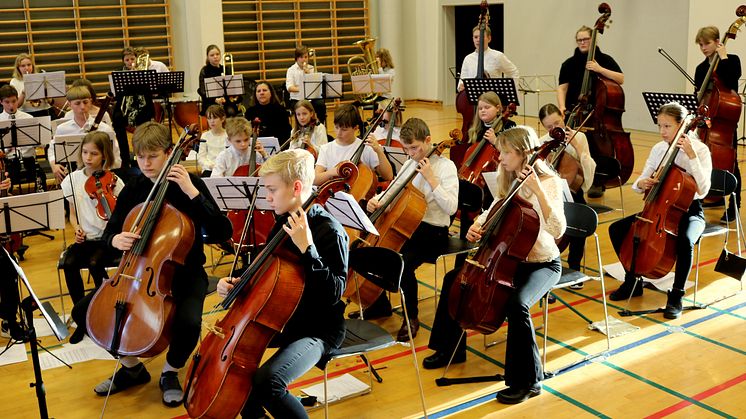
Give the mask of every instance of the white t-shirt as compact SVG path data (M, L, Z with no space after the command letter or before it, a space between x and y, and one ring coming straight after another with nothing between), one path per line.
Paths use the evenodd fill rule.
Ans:
M202 170L213 170L217 156L229 146L227 134L225 131L220 135L215 135L210 129L202 134L201 140L205 140L200 142L199 150L197 156L197 162L201 169Z
M323 124L317 124L314 129L311 135L310 144L315 148L318 154L320 148L324 145L328 143L327 131ZM289 145L289 149L294 149L302 147L302 138L298 138L291 141ZM296 133L296 130L292 130L291 137Z
M35 147L28 146L26 147L19 147L18 150L22 158L35 157ZM28 119L33 117L29 114L18 109L15 114L15 119ZM11 147L5 149L6 155L9 159L17 158L18 153ZM0 115L0 121L7 120L11 120L11 115L4 111ZM6 144L8 140L7 137L5 140Z
M316 165L322 167L326 170L335 167L338 163L351 159L357 149L362 143L361 139L357 138L349 145L342 145L336 140L328 143L322 146L318 153L318 157ZM365 146L363 150L360 162L368 166L372 169L378 168L379 163L379 158L375 151L370 146Z
M108 112L106 112L101 121L109 125L113 125L112 124L111 118ZM71 110L67 111L62 119L71 120L73 119L73 111ZM99 108L95 106L91 108L91 115L97 115Z
M248 151L241 153L232 146L229 146L219 153L215 160L215 163L210 177L227 177L234 176L234 173L238 167L250 164L249 163L251 153ZM256 164L261 164L264 160L262 155L256 152Z
M85 191L85 183L88 178L83 169L79 169L64 178L61 185L65 198L74 206L78 218L78 222L80 226L86 234L86 240L93 240L101 237L105 228L107 221L98 217L96 209L98 202L96 199L91 199ZM116 197L125 185L121 178L117 178L116 186L113 191ZM71 181L74 188L74 194L71 188ZM74 196L75 204L71 203Z
M288 91L291 86L296 86L299 90L298 92L289 92L291 100L300 100L304 99L302 92L303 82L304 70L296 63L289 67L286 73L286 87ZM307 63L307 68L309 69L309 73L313 71L313 66Z
M515 78L517 83L519 75L519 69L509 60L505 54L499 51L488 48L484 53L484 71L488 73L491 78L499 78L503 76ZM462 64L460 75L461 79L459 82L459 86L463 85L463 79L470 79L476 77L477 73L478 59L477 50L466 56Z
M388 127L383 127L379 126L374 130L373 135L377 140L385 140L388 135ZM400 140L400 134L401 128L394 126L392 134L392 140Z
M54 136L71 135L83 135L87 134L95 119L93 116L89 116L89 118L85 125L81 127L73 120L66 121L58 126ZM121 167L121 160L120 151L118 143L115 139L115 135L113 129L107 124L102 122L98 128L99 131L106 132L110 137L112 139L113 151L115 159L114 163L110 165L110 169L116 169ZM55 137L50 141L50 145L48 151L48 159L51 164L56 163L55 150L54 151Z

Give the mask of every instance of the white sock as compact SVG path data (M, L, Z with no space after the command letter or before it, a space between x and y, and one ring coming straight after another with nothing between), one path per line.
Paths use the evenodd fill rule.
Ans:
M120 361L122 365L123 366L127 368L131 368L139 364L140 362L138 358L134 356L123 356Z
M177 368L175 368L172 366L166 361L163 368L162 373L171 372L177 372L180 370Z

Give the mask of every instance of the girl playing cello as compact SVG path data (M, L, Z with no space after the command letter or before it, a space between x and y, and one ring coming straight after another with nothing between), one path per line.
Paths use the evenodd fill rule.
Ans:
M642 193L653 187L657 183L652 177L666 153L670 143L675 140L680 151L676 157L674 163L695 179L697 191L687 213L682 217L678 226L678 235L676 239L676 259L674 283L668 294L668 299L664 314L666 319L677 319L681 314L685 283L690 273L694 246L704 230L705 224L701 200L706 196L710 188L712 166L710 152L707 146L697 139L694 134L684 134L679 139L674 138L688 111L678 103L669 103L662 106L658 113L658 125L662 140L653 146L640 176L631 186L635 192ZM642 281L636 281L633 273L626 272L623 285L609 295L609 300L618 301L642 295ZM616 252L620 254L623 240L630 230L636 216L632 215L612 223L609 228L609 235Z
M541 393L541 383L544 377L530 313L531 307L559 281L561 273L560 253L554 241L564 233L566 223L563 208L561 179L540 159L531 167L527 165L531 149L538 145L538 138L531 127L517 126L497 135L497 146L500 153L497 183L499 194L493 206L509 191L514 180L527 178L519 194L529 201L538 214L541 225L538 236L525 261L519 264L513 282L516 287L507 303L506 311L509 318L505 366L505 382L509 388L497 392L497 400L502 403L513 404L522 402ZM464 362L466 357L466 347L464 339L458 340L462 332L458 322L449 316L449 293L444 292L439 302L429 344L436 352L422 361L426 369L445 367L455 347L454 363ZM482 226L487 220L488 211L478 217L468 231L467 240L474 242L481 240ZM450 289L459 271L454 270L445 275L443 290Z
M270 236L274 235L282 227L293 242L287 241L284 247L298 257L303 268L305 285L299 305L281 333L273 341L281 348L255 371L253 387L241 413L244 418L265 417L265 407L273 417L280 418L308 417L305 410L298 399L287 391L288 385L313 367L332 349L340 346L344 338L345 330L343 316L345 305L340 299L346 284L348 254L348 238L340 223L319 205L314 205L305 213L301 206L311 195L314 173L314 157L306 150L288 150L273 156L262 165L260 172L267 188L267 200L277 215L277 221ZM239 279L226 277L220 280L217 290L220 297L226 297Z

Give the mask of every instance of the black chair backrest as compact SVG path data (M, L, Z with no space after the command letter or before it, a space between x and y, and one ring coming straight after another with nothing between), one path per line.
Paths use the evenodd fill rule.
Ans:
M594 179L594 183L599 184L603 183L609 180L617 178L620 174L621 170L621 166L619 161L611 157L605 156L595 156L594 159L596 166Z
M727 196L733 193L737 187L737 181L735 175L727 171L720 169L713 169L711 173L711 185L707 196L722 197Z
M564 202L564 209L567 226L565 233L568 237L585 238L591 236L596 230L598 223L598 217L595 211L587 205L573 202Z
M398 293L404 266L402 255L392 250L380 247L360 247L351 250L349 256L349 267L355 272L359 274L376 285L389 292Z
M483 190L478 186L465 180L459 180L458 205L459 209L471 212L472 211L477 211L481 209L483 200Z

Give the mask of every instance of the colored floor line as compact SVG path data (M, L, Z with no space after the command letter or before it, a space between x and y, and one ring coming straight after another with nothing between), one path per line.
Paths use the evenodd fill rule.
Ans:
M742 382L746 381L746 373L741 375L709 389L697 394L692 397L697 400L702 400L734 386ZM692 404L686 401L682 401L678 403L647 416L646 419L657 419L665 417L691 405Z

